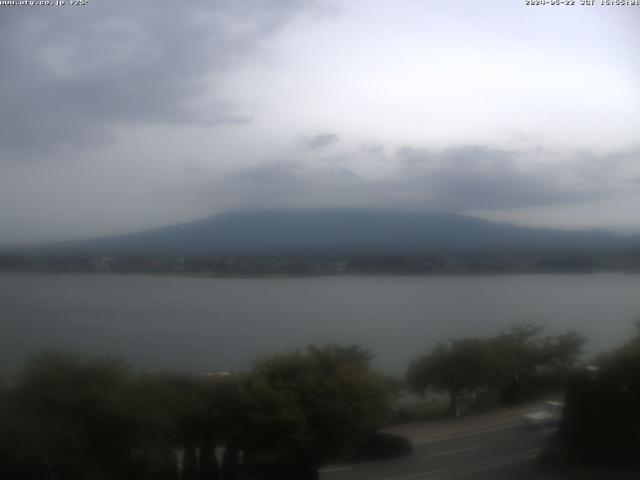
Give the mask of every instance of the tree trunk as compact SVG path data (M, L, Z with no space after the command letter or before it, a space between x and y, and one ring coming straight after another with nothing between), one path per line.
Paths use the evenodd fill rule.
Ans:
M220 480L220 470L215 453L215 445L211 442L205 442L202 446L200 451L199 474L199 480Z
M182 477L183 480L198 480L198 464L196 452L195 447L192 443L188 443L185 447L183 462L183 466Z
M457 391L451 391L450 394L450 402L449 407L450 415L454 417L458 417L459 415L459 404L458 400L459 400Z
M224 453L223 457L222 474L222 480L235 480L238 468L238 450L235 446L227 444Z
M155 476L156 480L179 480L179 476L178 472L176 459L175 454L170 448L167 448L162 454L161 464Z

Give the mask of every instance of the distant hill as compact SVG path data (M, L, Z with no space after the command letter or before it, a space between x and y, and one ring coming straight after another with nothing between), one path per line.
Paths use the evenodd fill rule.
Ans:
M607 231L567 231L554 229L521 227L505 223L497 223L474 217L443 213L361 209L302 209L296 210L240 211L223 213L194 222L164 227L139 233L78 241L42 245L29 248L29 253L68 255L159 255L185 256L208 255L302 255L361 254L370 255L474 253L565 252L616 253L640 244L639 238L619 236Z

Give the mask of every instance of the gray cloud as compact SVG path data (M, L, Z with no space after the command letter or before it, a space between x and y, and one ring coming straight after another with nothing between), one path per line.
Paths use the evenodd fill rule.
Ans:
M40 151L53 145L66 144L85 146L107 141L110 127L143 124L232 124L249 122L250 113L217 97L214 90L218 77L256 48L260 41L278 29L301 10L312 8L314 3L301 0L285 0L274 2L268 0L171 2L112 0L108 2L95 2L83 8L3 8L0 32L0 62L3 66L3 87L0 91L0 146L0 160L10 158L24 151Z
M309 138L304 140L305 147L311 150L320 150L331 145L336 143L340 140L338 135L331 133L321 133Z
M579 22L540 11L533 17L518 7L507 9L498 4L469 9L443 3L438 12L418 1L389 6L386 2L327 0L194 0L190 2L105 0L91 2L85 7L0 7L0 60L2 67L0 113L0 242L42 240L136 230L193 219L230 208L333 206L359 206L463 211L520 221L530 214L540 226L552 221L555 225L596 224L638 225L640 159L634 127L639 103L635 83L639 56L616 47L637 36L637 13L612 12L606 17L581 9ZM424 140L440 147L481 143L494 147L462 146L439 151L418 147ZM602 41L588 50L583 48L596 31ZM548 39L532 47L529 37ZM559 153L555 149L575 149L575 154ZM403 24L401 33L385 27ZM335 1L341 9L326 7ZM402 143L414 146L395 150Z
M384 154L385 150L385 148L383 144L377 143L367 143L362 145L361 146L361 151L369 155L376 156L378 156Z
M209 203L213 209L220 211L232 209L259 208L300 208L322 206L353 205L358 207L362 190L368 188L364 179L345 169L337 168L321 169L291 161L279 161L240 170L217 179L205 188L198 191L203 201Z
M637 151L598 156L581 152L550 168L542 161L532 168L530 158L548 156L550 152L536 151L511 151L475 146L467 146L438 152L405 148L397 153L398 166L393 173L380 179L368 179L360 175L343 175L340 168L323 169L291 161L278 162L240 170L219 179L202 193L215 209L339 206L362 206L441 210L445 211L494 210L538 206L567 205L607 198L620 193L622 184L633 180L624 174L626 166L638 158ZM585 163L591 164L589 171L585 171Z
M604 178L590 179L581 174L582 156L578 155L568 161L558 162L551 168L540 162L548 152L536 151L512 151L473 146L450 149L440 153L407 149L398 152L403 164L394 181L405 186L406 191L428 200L435 208L450 210L516 208L521 207L566 204L603 198L613 193L609 186L603 183ZM600 168L605 169L609 158L600 158ZM531 162L531 158L537 158L538 162ZM525 168L523 158L528 160Z

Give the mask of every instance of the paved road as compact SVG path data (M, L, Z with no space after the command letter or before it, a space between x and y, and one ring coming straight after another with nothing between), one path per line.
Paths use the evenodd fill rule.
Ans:
M321 473L321 480L437 480L455 477L473 480L482 479L522 479L555 478L543 473L536 464L537 457L551 431L530 430L520 423L452 436L447 438L414 443L414 452L408 457L391 460L357 464L325 469Z

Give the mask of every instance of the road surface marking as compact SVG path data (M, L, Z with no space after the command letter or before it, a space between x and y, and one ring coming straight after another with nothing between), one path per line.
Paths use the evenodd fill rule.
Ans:
M524 422L515 422L496 427L487 428L470 432L455 434L444 436L437 438L425 440L419 440L412 442L415 445L421 445L440 442L455 439L476 435L514 428L520 426L524 425Z
M486 447L487 445L488 444L483 444L481 445L477 445L469 447L453 450L437 453L424 456L423 458L428 458L447 455L458 453L466 451L473 450Z
M483 464L480 462L471 466L455 471L455 474L460 476L483 472L496 469L503 467L508 466L527 461L532 460L538 456L540 450L537 451L520 455L502 460L496 461L488 461ZM434 478L429 480L435 480Z
M464 475L493 469L530 460L536 457L542 449L538 448L508 455L485 460L465 465L461 465L456 467L425 471L404 475L387 478L383 480L407 480L411 479L430 480L435 480L441 478L447 478L452 475Z
M318 470L319 473L329 473L333 472L344 471L352 469L353 467L349 465L346 466L329 468Z

